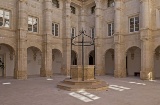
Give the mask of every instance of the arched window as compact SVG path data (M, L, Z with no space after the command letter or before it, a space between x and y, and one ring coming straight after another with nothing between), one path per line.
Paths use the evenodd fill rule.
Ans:
M108 7L113 7L115 4L114 0L108 0Z
M53 7L54 6L56 7L59 8L59 1L57 0L52 0Z

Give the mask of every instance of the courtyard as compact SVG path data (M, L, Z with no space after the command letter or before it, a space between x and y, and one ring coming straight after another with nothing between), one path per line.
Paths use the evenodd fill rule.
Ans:
M140 80L139 78L135 77L119 78L115 78L111 76L96 76L96 78L100 79L107 82L110 85L108 91L87 91L83 90L77 91L67 91L61 90L57 88L56 87L57 84L64 79L68 77L65 76L57 75L50 78L34 76L29 77L27 80L19 80L8 78L4 79L0 78L0 105L159 105L160 103L160 80L148 81Z

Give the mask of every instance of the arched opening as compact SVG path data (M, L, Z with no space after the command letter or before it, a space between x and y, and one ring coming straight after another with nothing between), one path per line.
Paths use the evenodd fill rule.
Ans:
M32 47L27 48L27 72L28 76L36 76L36 75L40 76L41 61L41 51L37 48L32 46Z
M15 61L15 56L14 58L15 53L14 49L9 45L5 44L0 44L0 77L3 77L1 78L6 77L13 77L14 75Z
M154 74L156 79L160 79L160 46L159 46L155 49L154 62Z
M71 65L77 65L77 56L76 52L72 50L71 55L72 55L71 58Z
M57 49L53 49L52 52L52 66L53 74L61 74L62 72L61 73L62 61L62 53Z
M107 71L105 71L107 75L114 75L114 49L110 49L106 52L105 57L105 70Z
M126 75L129 76L135 76L140 77L141 63L141 49L137 47L133 46L135 47L132 47L127 50L126 57Z
M94 50L90 52L89 55L89 65L95 65L95 54Z

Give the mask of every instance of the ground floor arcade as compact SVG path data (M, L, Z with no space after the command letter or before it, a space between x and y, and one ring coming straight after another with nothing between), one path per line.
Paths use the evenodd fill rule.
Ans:
M122 71L125 71L125 76L134 76L139 77L141 76L143 72L141 72L142 66L142 61L143 57L142 56L142 52L141 48L134 46L127 49L127 50L123 52L125 56L124 55L123 60L125 67L126 68ZM97 62L99 62L95 59L101 56L102 59L101 59L100 63L102 63L103 73L98 75L112 75L114 76L116 72L115 67L115 54L116 54L114 49L109 49L105 52L104 56L102 53L98 55L97 56L97 51L92 50L88 52L85 56L85 63L88 65L93 65L97 66ZM17 75L16 68L17 58L16 51L11 45L5 44L0 44L0 59L1 61L4 65L4 70L1 66L0 71L0 77L15 77L15 79ZM69 56L65 57L65 55L62 50L58 49L52 49L51 52L51 70L50 75L44 75L47 76L51 76L55 74L64 74L66 75L68 71L64 68L64 64L66 61L65 59L69 59L67 60L68 62L71 58L71 63L72 65L76 65L80 64L79 59L81 59L79 54L78 51L72 51L71 57ZM42 68L45 64L43 60L44 60L43 50L39 49L40 48L33 46L31 46L26 49L26 64L27 62L26 73L27 77L34 75L44 76L42 70ZM160 51L160 47L158 47L154 50L153 54L154 56L153 66L153 70L147 75L152 75L152 79L156 79L160 78L160 61L159 57ZM98 74L98 70L96 69L97 74ZM20 72L19 75L21 75Z

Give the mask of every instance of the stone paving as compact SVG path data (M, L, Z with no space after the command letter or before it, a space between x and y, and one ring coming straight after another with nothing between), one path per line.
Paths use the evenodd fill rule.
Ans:
M0 79L0 105L160 105L160 80L152 81L144 81L134 77L120 78L115 78L111 76L98 76L97 78L101 79L105 81L110 84L109 89L108 91L85 91L85 90L74 92L66 91L56 88L56 84L60 81L67 77L64 76L55 76L50 79L47 80L47 78L41 77L30 77L30 78L26 80L6 79Z

